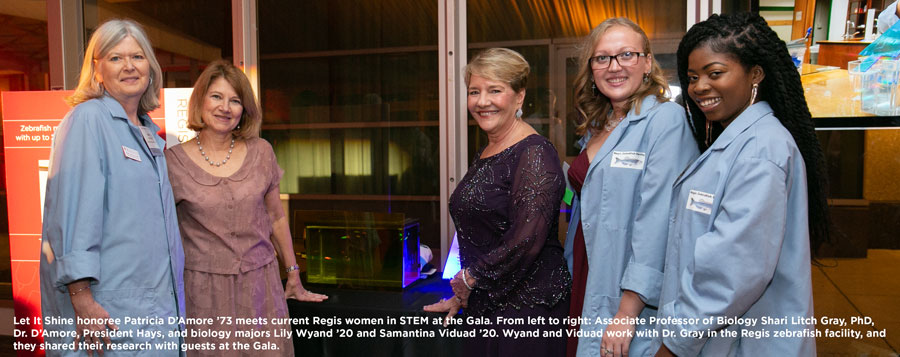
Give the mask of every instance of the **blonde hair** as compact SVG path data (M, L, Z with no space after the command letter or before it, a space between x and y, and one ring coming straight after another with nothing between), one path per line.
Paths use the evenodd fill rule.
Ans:
M196 81L188 104L188 128L198 132L206 126L202 118L202 109L209 87L215 80L222 78L231 85L240 98L243 109L237 128L232 132L236 137L245 139L258 136L261 125L261 111L248 78L242 71L226 60L216 60L207 66Z
M607 31L615 27L623 27L639 34L642 39L642 51L648 55L647 59L651 61L651 69L648 77L631 96L626 104L625 111L629 111L636 106L638 115L640 110L639 104L646 97L650 95L656 95L658 101L662 102L668 99L669 88L663 72L651 52L650 41L646 34L637 24L626 18L611 18L604 21L592 30L580 46L579 64L580 68L574 82L574 93L576 109L584 121L577 124L576 133L583 136L590 128L596 129L603 127L607 120L607 115L613 107L607 97L601 93L595 93L593 79L593 74L589 62L600 39Z
M523 56L517 52L506 48L490 48L481 52L473 58L465 68L465 81L468 86L472 75L476 75L491 80L507 83L515 92L519 92L525 89L527 82L527 77L530 71L530 66Z
M125 19L112 19L99 26L92 35L86 50L78 84L73 95L65 100L71 107L92 99L101 97L105 95L103 86L96 79L96 71L95 60L105 57L113 47L117 45L124 39L129 36L137 42L149 63L150 69L149 77L150 83L141 98L138 107L138 113L146 113L160 107L158 94L162 83L162 75L161 68L155 56L152 45L142 27L134 21Z

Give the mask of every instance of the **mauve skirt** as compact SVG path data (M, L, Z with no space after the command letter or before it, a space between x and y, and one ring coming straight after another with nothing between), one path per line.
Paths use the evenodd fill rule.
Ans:
M291 328L290 324L272 324L272 318L285 318L289 315L278 268L278 261L274 260L265 266L245 273L233 275L209 273L184 269L186 305L186 316L190 318L212 318L212 324L187 324L187 333L185 343L192 344L213 343L217 349L211 351L195 350L186 352L190 356L294 356L293 345L291 338L275 337L276 333L283 337ZM192 336L192 330L196 333L207 331L230 334L230 338L221 338L217 336ZM236 341L250 345L250 349L238 351L233 350L232 343ZM239 322L237 318L259 318L256 323ZM258 350L252 347L255 341L270 349ZM239 331L256 337L246 338L235 337ZM227 344L229 349L225 350L220 349L221 344Z

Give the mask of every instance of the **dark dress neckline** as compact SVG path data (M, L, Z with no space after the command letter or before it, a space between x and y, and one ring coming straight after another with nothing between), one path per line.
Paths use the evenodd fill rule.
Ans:
M535 134L530 134L497 153L493 155L485 157L481 157L481 155L484 151L486 149L487 145L483 147L476 153L476 157L475 161L486 160L498 157L501 155L509 152L522 143L527 141L536 136L536 137L543 138L540 134L534 133Z

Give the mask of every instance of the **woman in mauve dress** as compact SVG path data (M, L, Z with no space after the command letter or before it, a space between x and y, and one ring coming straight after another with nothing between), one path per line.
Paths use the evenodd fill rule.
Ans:
M569 305L570 277L565 265L562 246L557 238L559 210L565 184L557 152L551 143L521 118L529 65L518 52L502 48L491 48L477 55L466 67L466 80L468 91L468 109L488 138L488 144L477 153L474 161L450 198L450 211L457 229L462 270L451 281L455 297L427 306L425 311L444 312L453 317L462 306L468 316L488 318L492 324L486 327L495 330L498 337L480 335L464 344L466 356L561 356L566 351L564 334L554 337L545 337L543 331L562 332ZM541 330L540 337L504 338L504 329L521 332ZM551 316L559 323L550 324Z
M261 120L260 111L247 78L241 71L226 61L217 61L209 64L196 83L189 104L188 128L199 132L195 138L166 150L166 154L185 251L185 288L187 317L192 318L212 318L213 324L187 324L189 332L185 339L188 344L214 343L216 350L187 351L191 354L225 355L242 353L249 354L293 355L292 339L274 336L276 329L290 329L290 324L274 325L270 319L288 317L287 298L305 301L322 301L328 297L304 289L300 280L288 224L279 196L279 183L283 172L278 165L270 143L258 137ZM231 345L232 340L246 343L261 342L271 351L224 351L218 349L220 343ZM191 329L197 331L212 330L230 332L230 339L191 336ZM235 338L235 332L257 330L269 338ZM288 276L286 287L282 287L276 253ZM238 323L238 318L258 318L255 324Z

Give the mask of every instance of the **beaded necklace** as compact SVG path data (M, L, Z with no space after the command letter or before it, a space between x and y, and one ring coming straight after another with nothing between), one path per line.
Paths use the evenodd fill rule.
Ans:
M200 141L200 135L198 132L196 139L199 151L200 151L201 155L210 166L214 166L219 167L226 164L229 159L234 147L235 141L233 134L232 136L230 146L226 155L226 158L220 162L210 160L209 156L207 156L204 150Z

